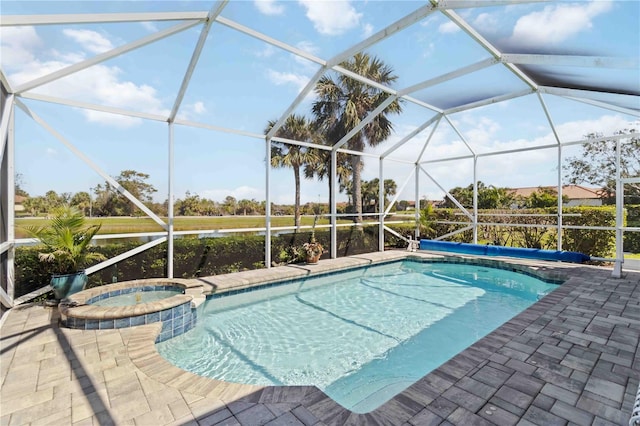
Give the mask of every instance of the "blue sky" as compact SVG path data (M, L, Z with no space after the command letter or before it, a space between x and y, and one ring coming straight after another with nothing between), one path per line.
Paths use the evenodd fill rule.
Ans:
M179 111L179 118L261 134L268 120L278 119L317 70L318 65L215 22ZM640 1L557 2L458 10L459 15L493 44L507 52L544 48L549 52L578 55L637 57L640 50ZM230 1L220 16L327 60L425 4L416 1ZM198 26L40 87L31 92L166 116L171 108L202 27ZM111 176L130 168L150 175L159 202L167 198L168 129L166 124L24 99L26 104ZM262 139L175 125L175 195L182 198L186 190L221 202L226 195L262 200L265 196L265 143ZM177 24L173 22L0 27L0 65L13 87L48 73ZM399 77L393 87L398 90L485 59L491 56L445 16L437 12L367 49L392 66ZM25 189L34 196L51 189L61 192L84 191L105 181L21 111L16 112L16 171L23 175ZM449 116L477 153L554 143L553 135L536 94ZM532 186L556 184L555 148L480 159L478 165L478 179L497 186ZM553 96L542 96L563 141L579 140L592 131L610 134L617 130L639 125L636 117ZM495 96L524 88L521 81L499 64L482 71L412 94L418 100L445 108L466 98ZM182 11L209 11L211 2L138 1L124 2L2 1L2 14ZM552 71L579 81L614 81L637 92L640 86L640 70L636 69L593 69L577 67L555 67ZM381 153L434 115L431 111L405 101L403 114L393 118L395 131L390 140L369 152ZM470 153L447 122L437 129L422 159L434 159ZM461 160L425 166L433 177L446 189L472 182L472 160ZM272 171L272 201L279 203L293 203L293 175L290 169ZM302 180L302 202L328 201L327 183ZM430 131L429 127L391 156L413 162ZM402 184L413 166L389 161L384 164L384 176ZM421 179L421 197L442 198L442 192L423 175ZM378 160L365 157L364 179L377 178ZM308 96L295 111L309 116L314 96ZM399 198L414 199L413 177ZM638 99L622 98L628 107L640 108ZM577 148L565 148L565 157L577 154Z

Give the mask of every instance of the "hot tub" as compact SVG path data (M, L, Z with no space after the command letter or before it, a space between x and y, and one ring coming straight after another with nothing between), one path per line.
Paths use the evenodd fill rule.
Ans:
M201 294L202 286L187 280L162 278L127 281L98 287L75 293L59 306L63 324L67 327L76 329L95 330L122 328L161 322L162 329L156 341L160 342L182 334L194 327L197 319L197 312L192 302L195 295ZM100 306L100 304L120 299L120 303L109 306ZM155 293L161 293L162 297Z

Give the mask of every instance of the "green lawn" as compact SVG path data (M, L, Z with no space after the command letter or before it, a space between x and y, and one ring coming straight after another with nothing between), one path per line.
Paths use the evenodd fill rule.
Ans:
M212 217L202 216L200 217L175 217L174 222L174 230L178 231L185 230L213 230L247 228L265 228L265 216L220 216ZM104 217L102 218L86 218L90 224L102 224L100 234L113 234L147 232L160 232L163 228L148 217ZM24 226L41 226L47 223L45 218L17 218L15 228L16 238L29 238ZM279 227L294 226L294 216L271 216L271 227ZM314 216L302 216L301 221L302 226L309 226L313 225ZM322 218L318 220L318 225L329 224L328 218ZM350 223L350 220L339 220L339 223ZM162 218L165 222L168 218Z

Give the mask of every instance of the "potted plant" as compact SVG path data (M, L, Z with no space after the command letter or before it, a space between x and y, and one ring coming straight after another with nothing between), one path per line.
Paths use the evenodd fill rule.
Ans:
M56 209L47 225L38 227L25 227L26 231L32 236L39 239L46 249L39 254L39 261L51 264L52 277L50 283L53 289L56 301L62 299L85 288L87 281L87 277L82 268L92 261L98 261L106 259L103 254L95 252L89 250L91 240L100 229L101 225L88 225L84 216L81 211L74 207L64 206Z
M317 263L324 252L323 246L316 240L315 235L315 228L317 221L317 216L315 216L311 234L309 242L303 244L302 248L306 254L306 262L312 264Z

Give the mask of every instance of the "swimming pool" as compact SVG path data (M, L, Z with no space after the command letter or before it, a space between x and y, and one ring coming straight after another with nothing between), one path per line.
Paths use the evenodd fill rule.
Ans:
M371 411L533 303L556 286L525 274L478 265L404 260L311 278L292 281L259 289L212 297L204 304L196 327L185 334L158 344L159 353L177 366L197 374L230 382L265 385L316 385L344 407L359 413Z

